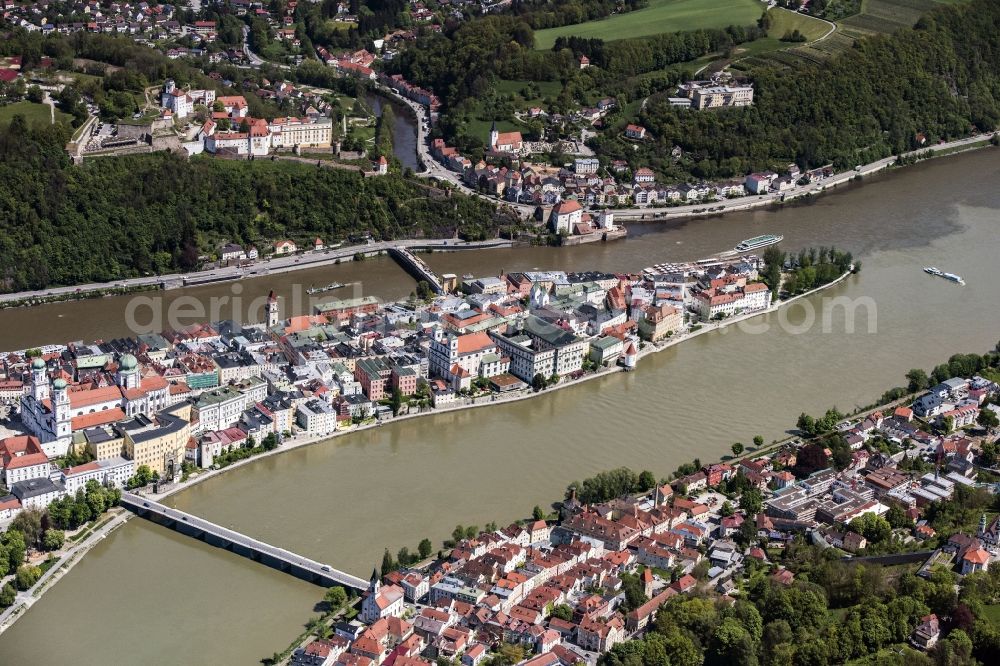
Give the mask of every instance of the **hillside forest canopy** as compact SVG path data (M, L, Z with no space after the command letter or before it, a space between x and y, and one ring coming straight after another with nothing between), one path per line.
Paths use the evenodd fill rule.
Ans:
M275 239L305 240L319 235L329 242L368 235L375 239L461 236L472 240L494 236L501 225L516 223L486 201L436 190L397 174L368 179L355 172L277 161L226 161L205 157L190 159L166 152L91 160L73 167L63 150L69 130L63 125L34 129L16 116L7 130L0 130L0 270L3 291L17 291L195 269L201 253L210 253L224 242L256 243L263 249Z

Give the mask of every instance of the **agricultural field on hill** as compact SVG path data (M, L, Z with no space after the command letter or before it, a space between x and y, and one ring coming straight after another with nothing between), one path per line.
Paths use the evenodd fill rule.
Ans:
M878 34L889 34L898 30L911 28L922 15L943 4L953 4L965 0L864 0L860 13L839 21L837 31L828 38L816 44L803 45L789 50L782 55L772 54L766 61L796 66L804 62L819 64L851 48L855 40Z
M756 22L766 5L758 0L651 0L649 6L643 9L613 16L606 19L542 30L535 33L535 44L537 49L550 49L559 36L576 36L590 38L599 38L609 41L618 39L642 37L663 33L693 30L701 28L722 28L732 25L750 25Z
M771 22L768 32L769 38L779 39L787 33L797 30L806 38L807 42L815 41L828 33L832 26L827 22L807 15L777 7L767 11Z

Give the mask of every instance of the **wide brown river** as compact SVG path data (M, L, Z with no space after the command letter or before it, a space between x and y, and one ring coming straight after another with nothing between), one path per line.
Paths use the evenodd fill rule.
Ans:
M864 263L862 273L825 292L747 325L705 335L642 360L637 373L615 375L523 402L418 419L355 434L259 461L191 488L170 501L178 507L365 577L385 548L413 547L425 536L440 544L455 525L510 521L558 497L570 481L622 463L664 475L694 457L717 459L736 441L780 438L802 410L815 413L835 404L843 410L869 403L913 366L930 367L955 352L984 351L1000 340L1000 151L990 150L938 160L876 178L806 205L662 226L635 227L626 242L561 249L532 249L430 255L428 262L441 272L484 274L526 268L633 270L664 260L698 258L764 232L785 235L784 249L827 244L850 250ZM136 518L92 551L0 638L3 663L249 664L283 648L303 628L323 590ZM129 332L122 319L127 299L114 298L0 313L0 348L10 349L48 341L109 337ZM362 291L393 299L411 292L414 282L386 259L245 282L242 296L261 295L273 287L288 297L295 284L362 281ZM842 307L824 317L824 304L839 296L859 305L852 330ZM231 284L165 294L203 298L231 294ZM964 276L964 288L922 273L927 264Z

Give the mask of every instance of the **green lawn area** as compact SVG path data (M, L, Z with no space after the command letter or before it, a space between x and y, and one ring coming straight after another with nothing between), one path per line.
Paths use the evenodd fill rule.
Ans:
M466 126L469 134L481 139L484 143L488 143L490 129L492 125L492 121L482 121L474 119L467 122ZM525 128L521 125L513 122L502 120L497 120L497 131L502 132L521 131Z
M576 36L588 38L601 38L607 41L619 39L641 37L670 32L693 30L701 28L722 28L732 25L750 25L755 23L762 13L763 5L759 0L652 0L646 8L595 21L542 30L535 33L536 49L550 49L559 36Z
M496 82L496 93L510 97L514 108L525 111L533 107L545 107L545 99L554 99L560 94L562 87L561 82L545 81L534 82L523 80L505 80L501 79Z
M331 19L327 21L327 26L328 26L339 31L346 32L353 26L358 25L355 23Z
M984 605L982 609L982 616L991 623L1000 624L1000 604L993 604L991 605Z
M776 7L769 10L768 14L772 20L772 24L768 31L769 38L780 39L784 34L797 30L806 37L807 41L811 42L825 35L830 30L831 26L823 21L807 15Z
M25 101L0 107L0 125L7 127L15 115L23 115L28 123L34 125L51 125L50 107L44 104L38 104ZM71 116L56 109L55 116L56 122L71 122Z
M60 560L60 558L51 556L43 562L39 566L43 574L45 572L57 564Z

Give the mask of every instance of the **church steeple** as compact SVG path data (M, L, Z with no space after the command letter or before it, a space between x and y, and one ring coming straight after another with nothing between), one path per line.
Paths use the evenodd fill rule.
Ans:
M498 140L499 134L497 130L495 118L492 123L490 132L489 141L490 148L495 148Z
M376 594L378 593L380 585L380 577L379 572L377 568L373 568L372 575L369 582L369 592Z

